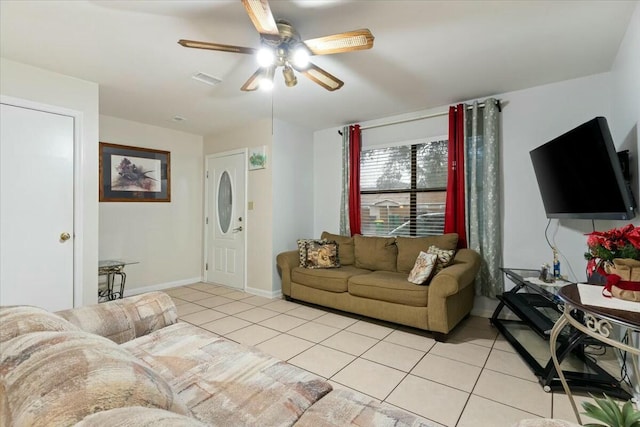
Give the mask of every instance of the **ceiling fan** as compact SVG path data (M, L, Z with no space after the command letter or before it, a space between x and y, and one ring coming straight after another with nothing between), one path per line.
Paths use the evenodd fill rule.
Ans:
M341 80L309 61L310 55L322 55L369 49L373 46L374 37L368 29L363 29L316 38L302 41L300 36L290 23L284 20L275 20L267 0L241 0L255 27L260 34L262 48L257 49L245 47L181 39L177 42L185 47L255 55L260 66L256 72L249 78L241 88L242 91L254 91L260 87L268 89L272 88L275 71L278 67L283 67L283 75L286 86L291 87L297 85L297 80L294 70L300 73L329 91L334 91L341 88L345 84Z

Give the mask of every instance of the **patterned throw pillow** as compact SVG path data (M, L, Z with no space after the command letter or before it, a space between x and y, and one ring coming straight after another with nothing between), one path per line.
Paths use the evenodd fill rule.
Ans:
M435 246L430 246L427 251L428 254L434 254L438 256L438 261L435 267L434 276L440 272L444 268L448 266L452 263L455 254L455 250L447 250L441 249Z
M316 269L327 268L336 268L340 267L338 252L338 245L335 241L319 240L314 240L306 243L306 258L305 262L306 268Z
M307 267L306 263L307 249L307 243L313 241L313 239L300 239L296 241L298 242L297 243L299 254L299 266L305 268Z
M408 280L410 282L418 285L427 284L433 272L438 260L438 255L434 254L429 254L421 251L417 258L414 266L409 275Z

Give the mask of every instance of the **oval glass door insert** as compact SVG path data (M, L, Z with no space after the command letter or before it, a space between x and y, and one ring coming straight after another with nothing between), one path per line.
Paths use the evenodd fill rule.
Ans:
M228 231L231 223L232 213L232 199L233 199L231 182L230 177L227 171L224 171L220 178L218 190L218 202L217 206L218 212L218 220L221 231L226 234Z

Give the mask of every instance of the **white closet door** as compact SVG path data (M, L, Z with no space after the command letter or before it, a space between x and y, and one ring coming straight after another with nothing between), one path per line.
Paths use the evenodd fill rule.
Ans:
M74 213L74 118L67 116L2 104L0 114L0 291L0 305L26 304L39 306L52 311L73 307Z

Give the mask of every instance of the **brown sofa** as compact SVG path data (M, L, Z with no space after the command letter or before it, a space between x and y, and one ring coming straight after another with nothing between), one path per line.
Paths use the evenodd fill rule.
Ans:
M427 285L416 285L406 280L421 250L426 252L432 244L441 249L456 249L458 238L456 233L434 236L413 238L409 237L366 237L362 236L346 237L324 232L320 238L337 242L341 268L315 269L299 267L300 260L298 251L283 252L277 256L277 264L282 280L282 292L285 297L434 332L434 339L441 341L446 340L447 334L472 310L474 298L474 280L480 268L480 257L477 252L467 249L457 249L453 262L433 277Z
M176 307L169 296L159 291L120 300L54 313L30 306L0 307L0 426L34 426L123 427L152 426L156 427L253 426L323 426L390 425L402 427L431 427L433 423L360 394L345 390L334 390L326 380L250 347L243 346L186 323L178 322Z

